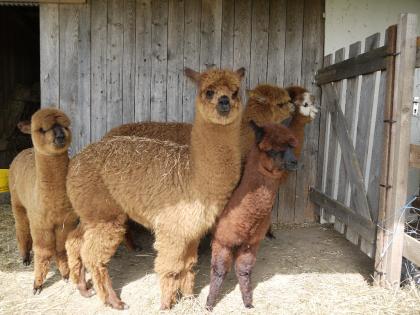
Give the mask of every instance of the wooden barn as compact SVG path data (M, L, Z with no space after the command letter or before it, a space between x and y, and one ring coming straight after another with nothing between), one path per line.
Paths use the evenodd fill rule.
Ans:
M99 140L112 128L125 123L144 121L193 122L196 87L183 74L184 67L201 70L211 67L236 69L245 66L246 74L241 93L243 104L247 99L246 90L264 82L281 86L303 85L315 96L321 113L305 130L305 141L299 167L281 187L272 214L272 221L275 226L329 223L349 241L370 257L377 282L399 284L402 256L420 265L420 242L404 233L403 207L406 203L409 166L419 167L418 146L410 144L409 137L414 71L420 64L420 44L416 32L417 16L409 14L403 15L398 24L388 27L385 39L378 34L367 37L362 47L360 40L324 57L325 0L70 0L8 1L0 0L0 36L8 45L0 45L0 77L3 83L0 92L0 168L7 168L16 153L30 145L30 137L19 134L15 124L28 118L38 107L56 106L68 114L72 122L73 139L71 155L75 154L92 142Z

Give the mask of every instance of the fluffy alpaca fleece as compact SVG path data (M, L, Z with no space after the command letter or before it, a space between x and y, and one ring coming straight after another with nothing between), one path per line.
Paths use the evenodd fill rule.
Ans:
M186 68L186 74L196 82L199 88L196 103L196 113L191 135L191 146L184 146L166 141L139 137L112 137L90 145L71 160L67 181L68 195L81 221L83 235L80 253L82 262L90 270L95 288L101 300L115 308L122 309L126 305L116 296L106 266L124 236L125 222L129 218L152 230L156 238L154 246L157 251L155 270L160 275L161 297L161 309L171 308L179 289L185 296L193 294L194 276L193 268L197 261L197 249L200 239L214 223L216 218L223 209L240 177L240 157L239 138L242 107L238 94L244 68L234 72L226 70L209 70L201 74ZM69 253L74 261L78 260L77 251Z
M267 84L258 86L254 89L248 91L249 99L243 115L241 126L241 153L245 155L250 149L254 140L252 131L249 126L249 122L252 120L260 124L281 122L289 118L294 111L294 106L290 102L291 100L286 90L282 88ZM105 138L116 136L137 136L166 141L171 141L183 145L189 145L191 141L191 134L192 124L172 122L167 123L157 122L140 122L126 124L116 127L109 131L105 136Z
M212 243L211 278L209 294L206 306L210 309L214 306L218 293L226 274L234 260L236 273L245 306L249 308L252 307L252 300L251 273L256 260L256 254L260 242L265 236L270 224L272 207L282 178L285 172L296 169L297 161L291 149L297 145L297 141L292 132L282 125L269 124L261 127L254 125L256 142L248 155L243 175L239 184L217 222Z
M16 231L19 251L25 265L30 264L30 252L33 245L34 257L35 278L33 287L34 293L40 293L52 258L55 257L60 272L63 278L67 279L69 274L65 244L67 234L77 226L77 218L67 197L65 184L69 161L67 150L71 142L71 133L69 129L70 121L64 113L54 108L46 108L38 111L32 116L31 127L31 132L34 148L24 150L13 161L10 168L10 188L12 208L16 223ZM25 126L18 126L23 130Z

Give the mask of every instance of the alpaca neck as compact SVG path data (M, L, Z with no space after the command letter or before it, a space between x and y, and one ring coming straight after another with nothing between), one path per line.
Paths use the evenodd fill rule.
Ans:
M292 119L288 127L292 132L294 134L298 141L298 143L294 150L295 157L299 159L301 154L302 148L304 143L305 127L310 121L311 120L307 117L300 114L295 114Z
M66 189L65 185L69 160L67 152L63 153L63 154L51 156L42 154L35 149L35 160L36 174L37 184L39 188L44 189L50 189L54 191Z
M202 196L208 196L209 200L220 195L224 195L235 187L240 175L240 160L239 137L239 122L238 120L228 125L221 125L212 123L207 121L197 111L191 134L191 161L192 187L200 192Z

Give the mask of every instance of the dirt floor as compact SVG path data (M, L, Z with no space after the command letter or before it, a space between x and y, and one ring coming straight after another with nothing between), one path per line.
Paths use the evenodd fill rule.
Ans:
M275 230L276 240L264 240L258 255L258 261L252 277L254 288L254 309L247 310L243 307L237 283L233 273L229 274L224 284L222 295L212 314L420 314L420 291L413 287L394 292L371 285L372 261L329 227L318 226L312 226ZM42 293L36 296L32 296L33 265L26 267L22 265L17 253L13 218L9 206L2 206L0 210L0 314L150 314L159 313L159 289L158 280L153 271L153 261L155 254L152 249L153 236L146 233L139 234L137 241L142 244L143 250L139 252L128 252L122 245L112 260L109 267L113 282L114 288L118 288L122 298L130 307L128 311L115 311L102 305L96 296L89 299L82 298L72 285L61 280L58 272L53 266ZM181 300L171 311L161 313L180 314L202 314L206 313L203 307L208 291L210 254L208 242L202 246L196 281L196 298Z

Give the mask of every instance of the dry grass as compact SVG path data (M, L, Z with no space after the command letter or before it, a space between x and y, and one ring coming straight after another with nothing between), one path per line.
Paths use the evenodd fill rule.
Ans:
M328 228L316 226L276 230L277 240L263 242L253 277L255 289L254 294L254 309L248 310L244 309L234 275L230 273L226 279L220 299L213 313L218 314L420 314L420 294L418 289L411 287L396 292L370 285L371 261L338 234ZM17 253L13 227L13 219L8 206L0 208L0 310L0 314L134 314L142 313L153 314L159 313L159 291L158 280L153 271L154 252L151 247L152 237L146 233L139 234L139 239L144 248L141 252L130 253L121 247L110 263L110 271L115 288L119 288L123 300L130 305L130 309L122 312L112 310L102 305L97 297L83 299L72 286L61 281L57 271L53 269L50 273L44 291L38 296L32 296L32 267L22 267ZM196 284L197 297L192 299L184 299L174 307L170 314L203 314L207 312L203 309L208 290L209 270L209 256L208 243L204 243L201 253Z

